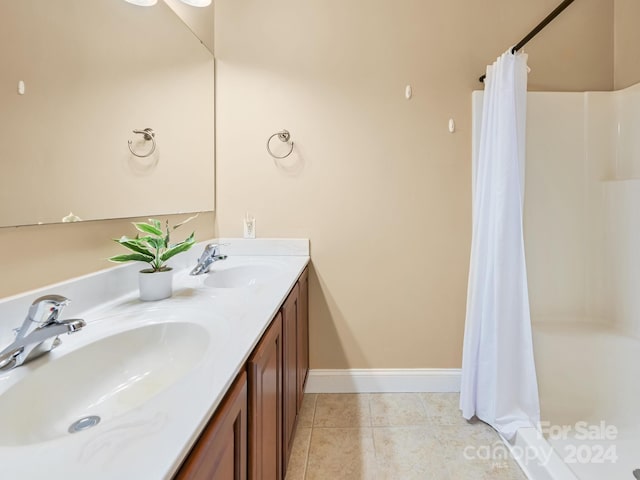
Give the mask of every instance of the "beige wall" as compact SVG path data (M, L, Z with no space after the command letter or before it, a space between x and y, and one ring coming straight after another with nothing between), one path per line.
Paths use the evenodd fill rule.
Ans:
M465 309L470 230L471 91L482 86L476 81L488 63L513 44L557 5L557 1L493 0L485 2L405 0L401 2L325 0L216 0L216 157L217 198L216 233L226 236L241 235L242 217L247 210L256 215L258 236L298 236L311 238L313 267L311 278L311 362L313 368L459 367ZM611 90L613 83L613 2L585 0L573 5L528 46L531 89L578 90ZM289 128L296 143L295 154L279 163L267 155L264 144L269 135L282 128ZM406 84L412 84L415 96L409 102L403 98ZM456 119L457 133L447 133L448 118Z
M637 25L640 20L640 2L637 0L615 0L615 49L614 53L615 71L615 89L620 89L634 84L640 81L640 56L637 51L640 45L640 30Z

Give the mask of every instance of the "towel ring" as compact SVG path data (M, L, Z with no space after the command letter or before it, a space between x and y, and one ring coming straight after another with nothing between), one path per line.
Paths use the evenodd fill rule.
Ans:
M152 128L146 128L143 130L133 130L133 133L143 135L145 141L151 141L152 145L151 149L148 153L144 154L139 154L135 152L132 148L132 142L130 139L128 142L128 146L131 153L135 156L140 158L144 158L148 157L153 154L156 148L155 133Z
M278 156L273 153L270 148L270 143L273 138L277 136L281 142L289 142L290 138L290 133L286 130L282 130L271 135L267 141L266 147L268 152L273 158L278 159L283 159L287 157L292 153L294 145L293 141L290 142L290 151L282 156Z

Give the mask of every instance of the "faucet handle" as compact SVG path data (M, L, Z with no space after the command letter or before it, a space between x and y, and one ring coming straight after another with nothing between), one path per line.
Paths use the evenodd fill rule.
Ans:
M57 322L57 320L63 308L70 303L69 299L60 295L45 295L34 300L29 312L29 316L33 322L34 320L42 325L40 326L46 326ZM43 307L50 306L47 314L45 310L45 313L42 320L38 321L35 317L38 310L42 305Z
M205 260L209 257L216 254L219 247L219 245L214 243L211 243L206 245L198 261L199 263L204 261Z
M35 306L39 304L45 303L49 303L55 306L59 307L63 307L67 305L70 301L69 299L61 295L52 294L50 295L45 295L40 297L33 301L32 305Z
M204 260L208 257L218 255L220 254L220 247L231 245L228 243L210 243L205 246L205 247L203 252L200 258L200 260Z

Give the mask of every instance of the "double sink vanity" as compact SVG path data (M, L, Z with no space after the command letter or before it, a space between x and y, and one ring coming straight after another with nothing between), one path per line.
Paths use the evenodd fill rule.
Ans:
M309 248L307 240L267 239L254 240L224 239L226 260L215 262L207 275L188 275L205 245L197 245L190 251L174 258L174 292L171 298L156 302L142 302L137 298L136 265L124 265L0 301L0 350L15 340L12 329L20 327L33 300L46 294L57 294L73 300L61 313L61 318L81 318L86 324L81 330L60 337L62 343L52 351L18 367L0 370L0 461L4 478L35 479L207 479L230 478L283 479L308 370L308 276Z

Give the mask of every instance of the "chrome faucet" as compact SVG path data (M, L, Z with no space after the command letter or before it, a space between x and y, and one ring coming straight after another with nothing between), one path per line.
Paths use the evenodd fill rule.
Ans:
M16 339L0 353L0 370L11 369L19 366L48 352L59 345L62 341L57 337L64 333L73 333L83 328L87 324L81 319L71 319L62 321L58 319L62 310L70 301L61 295L46 295L35 300L30 307L27 315L21 327L16 330Z
M190 273L190 275L199 275L204 273L208 273L211 266L214 262L227 259L227 255L220 254L220 244L208 244L205 248L198 261L196 266Z

